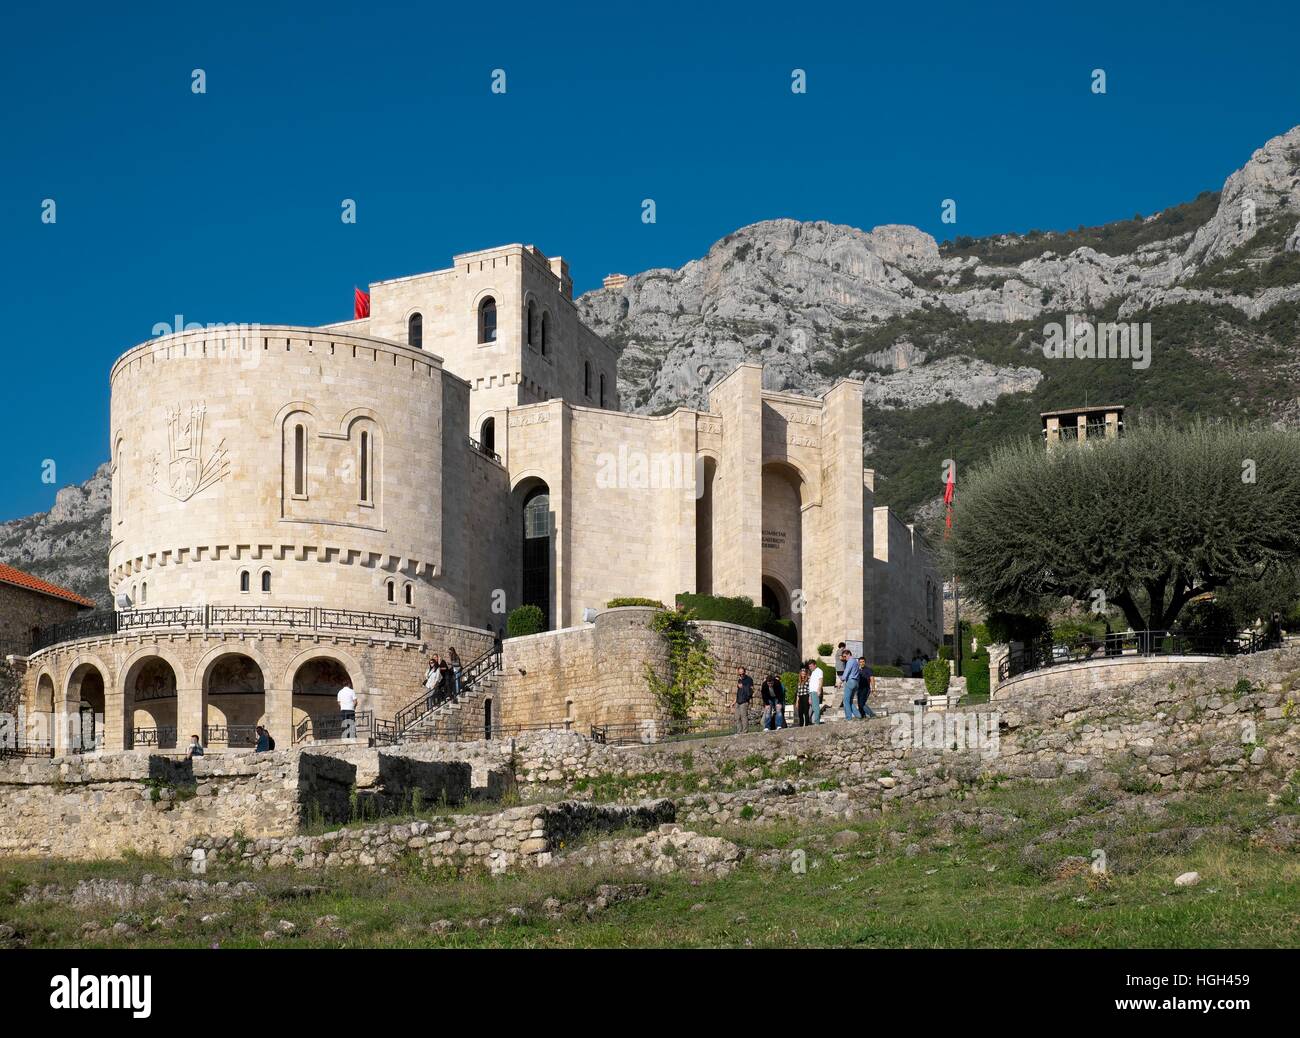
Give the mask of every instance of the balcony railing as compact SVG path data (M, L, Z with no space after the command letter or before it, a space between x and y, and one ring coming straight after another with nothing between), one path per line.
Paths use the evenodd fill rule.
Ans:
M502 459L498 453L484 445L473 437L468 437L468 444L470 448L500 464Z
M414 639L420 638L420 618L416 616L315 607L241 606L205 605L93 612L70 621L42 628L34 634L31 651L35 652L56 644L97 636L108 636L142 630L199 632L213 630L270 628L308 631L376 633Z
M305 742L336 741L346 739L363 739L369 741L374 732L374 716L372 711L356 711L351 719L345 719L342 713L329 714L315 717L306 717L295 726L293 734L293 743L297 745Z
M1239 633L1234 631L1192 632L1173 630L1109 633L1100 639L1087 640L1071 645L1042 641L1010 652L999 664L999 683L1026 672L1088 660L1122 657L1151 657L1180 655L1203 656L1232 656L1252 653L1275 645L1252 632Z

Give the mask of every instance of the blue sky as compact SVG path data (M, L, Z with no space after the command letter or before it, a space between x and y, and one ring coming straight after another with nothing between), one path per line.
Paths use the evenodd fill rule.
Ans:
M115 357L179 313L187 320L313 324L350 317L352 285L447 266L453 253L519 240L567 258L579 293L608 273L682 264L737 227L765 218L822 219L864 227L910 222L938 236L1066 227L1145 214L1216 187L1264 141L1300 122L1299 4L1179 3L1000 4L743 3L405 5L370 3L43 5L0 14L0 268L6 298L0 412L8 447L0 454L0 519L47 509L59 485L85 480L108 454L108 371ZM942 199L957 200L957 225L940 223ZM340 222L341 199L357 200L357 224ZM790 92L793 68L807 70L807 94ZM1092 94L1090 71L1106 69L1107 94ZM641 223L641 199L656 200L657 223ZM44 198L56 200L57 224L40 222ZM207 73L207 94L191 93L192 69ZM495 68L506 70L506 94L489 91ZM46 459L57 465L54 485L41 482Z

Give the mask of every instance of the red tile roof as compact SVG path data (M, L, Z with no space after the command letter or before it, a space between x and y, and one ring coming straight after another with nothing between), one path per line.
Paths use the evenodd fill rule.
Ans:
M12 585L64 600L86 608L95 608L94 602L66 588L53 584L33 575L4 564L0 562L0 583Z

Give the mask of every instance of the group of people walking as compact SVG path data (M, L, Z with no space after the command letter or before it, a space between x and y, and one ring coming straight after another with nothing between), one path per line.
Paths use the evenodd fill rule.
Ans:
M854 658L843 642L838 648L835 687L841 689L845 719L870 718L876 716L866 702L873 689L874 676L864 657ZM793 690L796 724L801 727L822 723L822 710L826 699L825 684L826 674L818 660L808 659L798 672L796 686ZM762 730L769 731L787 727L785 712L788 692L779 675L771 673L762 682L759 692L762 709ZM735 694L736 730L738 734L749 731L750 706L754 698L754 683L744 666L738 667Z
M439 703L449 699L455 702L459 698L462 667L462 663L455 647L449 647L447 657L442 657L435 653L430 659L423 683L426 693L426 709L430 710Z

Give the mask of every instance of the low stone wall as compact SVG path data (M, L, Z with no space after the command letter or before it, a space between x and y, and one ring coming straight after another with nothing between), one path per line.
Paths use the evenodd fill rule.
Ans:
M664 640L649 626L655 610L643 607L622 607L601 611L591 624L506 640L503 649L503 669L494 704L494 714L504 725L563 724L567 721L574 731L589 731L591 726L635 724L648 719L662 719L662 711L647 686L643 668L647 664L663 677L668 667ZM730 719L736 668L744 665L757 682L766 674L799 669L797 650L780 638L753 629L716 621L699 621L696 627L707 641L716 664L715 680L698 715L724 723Z
M621 747L594 744L574 733L533 733L514 742L515 776L525 796L562 790L628 799L678 793L718 797L734 783L789 782L802 796L790 799L790 810L803 814L808 792L825 792L821 806L832 814L874 810L890 800L939 797L980 782L1010 779L1051 780L1067 774L1112 770L1136 786L1167 789L1201 788L1229 783L1283 789L1300 766L1300 652L1290 649L1225 660L1172 677L1167 672L1121 689L1076 689L1049 696L958 708L946 712L904 713L874 722L838 722L788 731ZM781 817L781 799L770 792L736 790L740 810L749 801L748 817ZM683 801L684 821L697 820L698 808Z
M383 869L409 857L429 868L450 868L460 872L481 868L497 874L508 869L548 864L556 851L588 835L630 828L646 830L675 820L675 807L671 800L659 799L631 805L597 805L574 801L509 809L495 814L450 816L425 821L361 828L347 828L317 836L239 840L224 836L195 839L187 844L177 859L178 866L192 864L196 851L207 864L219 863L257 869L286 866L310 869L355 866Z
M1126 657L1118 656L1077 661L1034 670L1010 678L992 690L991 700L1015 699L1019 700L1068 692L1113 689L1150 678L1154 679L1217 662L1217 657L1195 656Z
M115 857L130 851L171 855L197 834L238 831L253 837L294 833L304 819L346 820L356 767L336 758L287 750L264 754L229 754L183 759L127 753L104 756L12 761L0 765L0 856L27 855L85 859Z
M345 822L359 810L375 815L408 809L414 805L461 804L471 795L471 765L463 761L382 752L356 747L335 753L283 750L265 754L233 753L191 759L133 753L5 762L0 768L0 855L35 855L82 859L113 857L130 851L171 855L193 838L240 835L253 838L296 834L305 822Z

